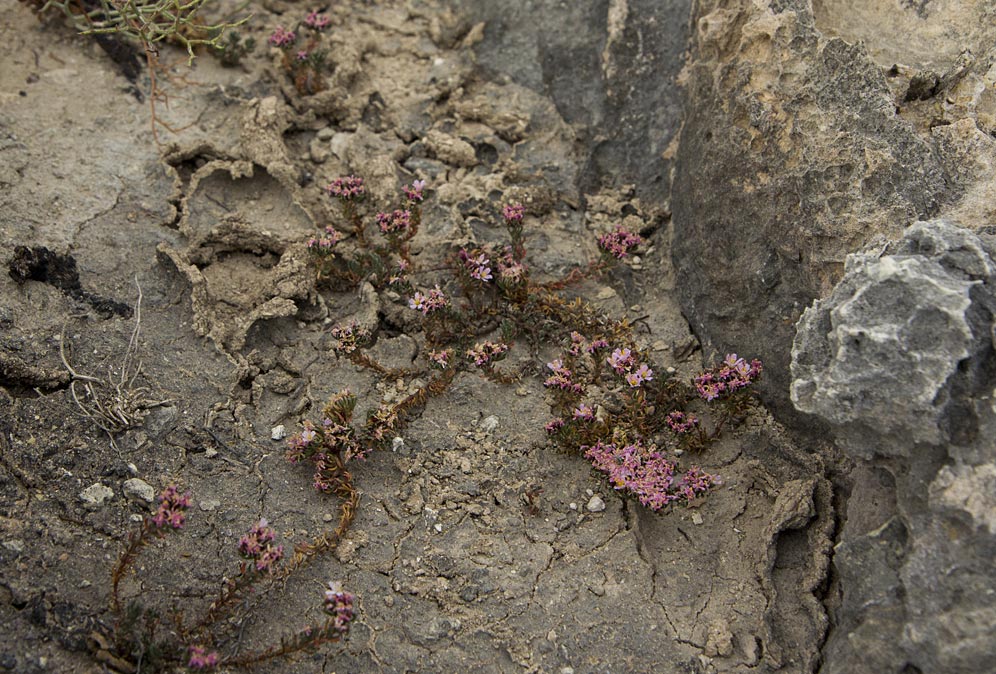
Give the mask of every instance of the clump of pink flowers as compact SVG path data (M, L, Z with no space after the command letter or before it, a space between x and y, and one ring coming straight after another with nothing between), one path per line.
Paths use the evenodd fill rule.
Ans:
M521 222L524 216L525 210L524 206L520 203L507 204L503 209L502 214L505 220L511 222Z
M331 22L328 16L316 10L313 10L307 14L305 20L306 25L317 31L321 31L328 27Z
M410 211L397 209L390 213L377 213L376 218L377 223L383 233L403 236L409 232L412 226L412 219Z
M613 370L618 374L623 375L628 384L635 389L644 383L653 380L653 370L649 368L645 363L638 366L635 357L630 348L615 348L606 361Z
M421 203L424 199L424 189L426 184L426 180L415 180L410 185L403 188L404 193L407 200L412 203Z
M472 360L477 367L487 366L501 359L509 351L509 345L502 342L496 342L486 341L477 344L466 352L468 357Z
M362 178L351 175L337 178L326 188L330 196L336 197L342 200L357 200L365 194L364 182Z
M634 248L643 243L643 239L638 234L627 231L620 225L615 228L612 232L600 236L597 241L600 248L606 253L618 259L622 259Z
M491 261L485 253L480 252L476 256L461 248L458 255L471 278L485 282L493 280Z
M698 495L721 483L717 477L706 473L697 467L691 467L680 479L675 477L676 464L668 459L653 446L645 447L639 440L625 445L600 441L591 446L582 447L586 456L597 469L607 474L615 489L629 492L636 496L643 505L657 512L671 503L679 501L690 502Z
M427 355L428 359L437 366L444 369L449 366L449 360L452 355L452 349L444 349L438 351L434 350L430 350Z
M352 322L346 325L336 326L331 329L330 333L335 342L332 348L337 354L348 355L356 351L360 345L364 343L369 339L370 335L369 331L355 322Z
M762 364L760 360L755 359L749 362L735 354L728 354L720 366L709 370L694 378L694 383L699 396L708 401L712 401L723 396L748 387L758 379L762 371Z
M187 666L190 669L212 669L218 665L220 660L218 652L208 652L203 646L190 646L189 651L189 658Z
M419 311L426 315L444 308L448 305L448 300L438 285L425 293L417 290L409 301L409 308Z
M296 35L293 31L284 29L282 26L278 26L270 36L269 35L268 41L270 45L284 49L286 49L293 45L296 40Z
M343 589L339 583L330 582L325 594L324 611L331 616L335 630L341 633L346 633L354 616L354 596Z
M190 493L180 494L176 486L170 485L160 494L157 512L151 519L154 526L160 530L168 526L174 529L181 529L185 522L185 512L191 505Z
M686 413L681 411L672 411L666 416L665 421L668 426L676 433L682 434L690 432L698 426L699 420L695 415Z
M547 367L552 373L544 382L544 387L549 388L553 388L577 394L584 393L584 388L581 383L573 381L573 372L565 366L561 359L556 359L547 363Z
M325 235L318 237L313 236L308 239L307 244L307 248L310 253L323 257L327 257L332 255L334 246L341 240L341 235L332 225L325 227Z
M253 561L255 570L259 573L272 573L275 569L276 564L282 559L284 554L282 545L273 545L277 533L269 527L266 519L261 519L247 534L241 537L238 546L239 551L242 556Z

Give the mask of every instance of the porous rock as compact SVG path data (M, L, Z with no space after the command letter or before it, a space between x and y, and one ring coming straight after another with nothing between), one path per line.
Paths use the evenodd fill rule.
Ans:
M818 301L803 314L792 352L792 400L801 409L829 423L840 446L858 462L835 562L841 581L835 629L824 648L825 673L899 671L909 664L922 672L992 672L996 661L996 599L992 561L996 545L996 414L991 403L996 377L996 237L973 232L945 220L914 223L900 240L883 249L850 255L843 278L827 299Z

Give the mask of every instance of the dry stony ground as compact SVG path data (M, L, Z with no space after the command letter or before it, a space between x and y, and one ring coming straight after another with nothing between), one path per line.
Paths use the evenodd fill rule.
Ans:
M593 238L624 218L651 233L642 259L580 289L585 298L615 315L635 318L659 370L687 378L701 366L693 337L671 297L667 214L649 212L625 193L578 194L575 135L548 99L530 90L478 76L470 49L476 36L429 1L343 5L330 34L336 68L327 93L302 100L262 48L233 70L204 55L188 73L178 52L163 52L177 66L164 119L183 132L160 131L161 149L152 142L148 110L102 51L56 24L41 24L20 4L6 4L0 36L0 258L6 271L18 245L43 246L76 259L83 292L129 305L132 317L108 313L46 281L0 277L0 659L0 672L101 672L87 644L90 633L109 627L109 570L146 504L123 493L124 482L137 476L157 489L176 481L195 495L188 529L143 555L122 591L166 612L176 605L195 615L235 565L237 537L264 515L289 545L329 527L338 503L311 490L309 474L287 463L270 429L283 424L292 433L333 392L346 385L360 394L360 413L413 387L412 378L385 382L330 353L328 328L353 317L377 329L376 354L387 363L410 365L422 348L417 323L399 296L369 291L336 294L315 288L301 242L337 214L319 188L349 171L366 176L379 205L386 205L404 179L426 178L431 190L415 252L420 264L435 265L460 242L497 240L496 209L514 198L529 203L530 262L550 279L594 253ZM520 347L504 367L525 373L520 383L504 387L465 372L403 432L403 448L373 454L353 471L363 498L346 542L269 596L245 621L237 648L266 643L316 617L323 584L339 579L358 596L359 615L347 643L257 669L272 672L532 671L555 672L810 672L828 625L823 604L834 518L825 466L798 448L760 409L696 460L724 478L725 486L692 508L657 514L620 498L582 459L547 447L542 426L550 416L539 374L553 347L534 355ZM107 399L126 366L139 375L119 388L136 407L135 426L110 438L73 400L60 350L77 375L96 377L96 392ZM295 4L268 1L257 8L250 29L261 43L276 25L302 19ZM543 487L532 509L525 495ZM93 484L110 490L94 500Z

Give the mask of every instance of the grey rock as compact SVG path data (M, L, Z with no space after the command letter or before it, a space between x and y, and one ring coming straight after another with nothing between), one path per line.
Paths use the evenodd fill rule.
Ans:
M990 402L996 377L996 239L941 220L914 223L901 239L877 251L849 255L843 278L826 299L817 301L802 316L792 351L792 399L801 410L818 416L830 426L839 445L859 463L852 473L847 515L835 556L841 590L835 616L837 628L826 642L823 673L901 671L909 665L922 672L996 672L996 573L991 565L996 546L996 412Z
M946 190L945 173L931 143L895 113L896 106L882 69L859 47L836 38L825 38L816 27L810 1L787 1L775 3L739 3L736 9L700 2L687 77L685 122L676 156L672 200L674 234L672 254L682 308L709 359L730 351L761 358L767 366L760 390L782 420L813 423L795 412L789 401L789 350L796 320L813 299L824 295L840 277L843 258L877 237L895 238L909 222L936 214Z
M590 512L601 512L606 509L606 505L603 499L597 495L593 495L590 499L586 505L586 509Z
M281 424L271 428L271 440L278 441L284 439L287 435L285 426Z
M499 425L499 418L495 415L489 415L482 420L480 424L479 429L486 434L489 434L495 431Z
M98 482L84 489L79 495L79 497L86 507L99 507L106 501L114 496L114 491L110 488Z
M153 487L142 479L136 478L131 478L123 483L122 487L123 493L129 500L151 504L155 498L155 491Z

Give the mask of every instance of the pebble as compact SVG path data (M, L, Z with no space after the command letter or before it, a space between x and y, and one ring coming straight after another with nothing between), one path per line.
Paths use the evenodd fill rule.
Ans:
M221 504L220 500L214 499L202 499L198 505L199 509L207 512L216 510Z
M114 493L112 489L98 482L88 487L79 494L79 497L87 507L96 507L104 504L105 501L113 497Z
M271 440L278 441L284 439L286 436L286 430L284 425L278 425L271 428Z
M324 522L329 522L333 521L334 517L331 513L325 513L322 518Z
M695 525L699 525L703 524L704 520L700 514L696 512L697 513L693 513L691 517L692 521Z
M499 418L495 415L490 415L482 420L479 427L484 433L491 433L497 428L499 424Z
M433 528L437 533L441 533L443 529L443 528L442 524L438 523L436 523Z
M142 479L136 478L127 479L123 484L123 493L129 500L142 502L150 504L155 500L155 491L153 487Z
M218 455L218 451L212 447L208 447L210 448L206 448L204 453L206 458L213 458Z
M403 438L399 436L392 439L392 452L404 452L405 448L405 443Z
M606 509L606 505L603 499L597 495L593 495L587 504L586 509L590 512L601 512Z
M569 504L569 508L576 511L578 509L578 505L576 502L572 502Z
M4 541L2 545L4 549L5 549L15 554L19 554L23 552L25 547L23 540L19 539L9 539L11 540Z

